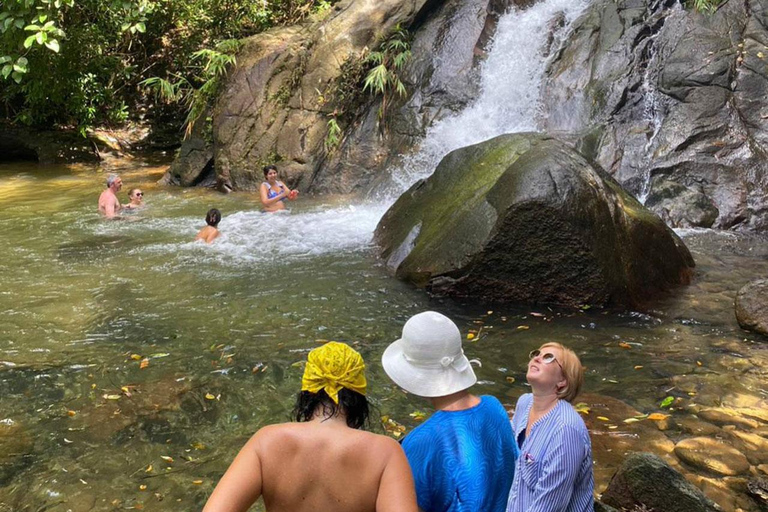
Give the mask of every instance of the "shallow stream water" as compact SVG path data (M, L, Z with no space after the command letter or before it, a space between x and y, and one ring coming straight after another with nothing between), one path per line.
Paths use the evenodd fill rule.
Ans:
M155 185L166 166L146 161L125 161L118 168L125 184L120 196L124 202L130 187L141 186L148 206L122 220L105 221L96 214L96 199L103 188L104 170L87 166L40 167L30 164L0 164L0 238L4 246L0 272L0 511L175 510L198 510L246 437L265 424L288 420L307 351L328 339L349 342L360 350L368 364L370 396L377 408L371 429L397 436L417 425L429 404L396 389L382 372L379 357L410 315L431 308L452 316L464 334L477 334L464 348L469 357L482 360L476 392L494 394L511 408L525 390L526 354L544 341L557 340L576 349L588 369L585 391L621 400L642 413L658 412L665 396L675 396L672 418L691 415L691 406L715 406L734 398L751 403L768 398L768 351L762 340L738 328L732 309L738 287L768 272L768 244L760 237L706 231L681 233L697 260L696 281L642 313L605 310L561 311L437 300L389 276L369 240L385 205L350 205L343 199L300 198L290 213L260 214L255 195L240 193L225 196L206 190L172 188ZM223 211L222 238L211 245L191 242L211 206ZM680 434L669 430L664 434L675 442Z

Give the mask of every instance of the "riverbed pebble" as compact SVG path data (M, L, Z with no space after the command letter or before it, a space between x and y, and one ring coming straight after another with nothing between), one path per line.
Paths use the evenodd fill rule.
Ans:
M755 465L768 463L768 439L752 433L742 432L738 430L734 430L729 433L743 446L744 450L742 450L746 455L748 460Z
M755 420L741 416L736 409L720 407L718 408L707 408L699 411L698 416L705 420L718 425L734 425L740 428L748 430L754 429L758 427L759 423Z
M675 447L674 452L681 460L695 468L725 476L741 475L749 471L750 465L745 455L734 448L724 443L708 437L696 437L680 441Z

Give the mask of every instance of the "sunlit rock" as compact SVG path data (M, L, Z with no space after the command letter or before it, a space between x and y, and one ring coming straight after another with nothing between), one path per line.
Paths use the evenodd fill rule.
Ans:
M517 302L544 303L572 306L595 304L640 305L678 285L689 282L694 261L684 244L668 227L611 179L557 139L535 133L505 135L451 152L441 162L433 175L405 192L383 217L375 231L375 241L381 246L381 255L397 276L438 294Z
M751 464L758 465L768 463L768 439L752 433L743 432L733 429L730 433L743 448L742 451L747 457Z
M704 409L698 412L698 416L705 420L718 425L733 425L746 430L757 428L759 424L756 420L746 418L740 415L737 410L724 407L718 408L710 408Z
M724 443L708 437L696 437L680 441L675 447L675 454L684 462L696 468L720 475L727 476L741 475L749 471L750 464L744 454Z

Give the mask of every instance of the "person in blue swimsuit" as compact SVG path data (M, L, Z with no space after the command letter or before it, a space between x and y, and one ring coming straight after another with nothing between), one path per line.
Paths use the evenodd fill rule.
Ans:
M428 398L436 411L433 415L404 438L402 445L414 476L419 508L425 512L504 512L514 475L517 451L508 414L500 402L492 396L475 396L467 390L478 381L469 361L463 352L460 331L450 319L437 312L427 311L414 316L404 326L401 339L394 342L384 351L382 362L385 372L398 386L415 395Z
M261 184L260 189L260 199L266 212L275 212L285 209L284 201L287 199L292 200L296 199L299 191L289 189L283 182L278 180L278 172L276 166L272 165L263 167L263 171L266 181Z

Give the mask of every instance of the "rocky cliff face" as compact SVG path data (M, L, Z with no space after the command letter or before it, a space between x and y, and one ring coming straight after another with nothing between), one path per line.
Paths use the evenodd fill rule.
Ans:
M768 2L761 0L727 0L712 16L685 9L672 0L597 0L577 24L569 41L550 66L544 93L542 127L547 131L579 132L582 152L605 169L673 227L695 226L763 231L768 227L768 206L765 191L767 177L768 105L765 101L768 90Z

